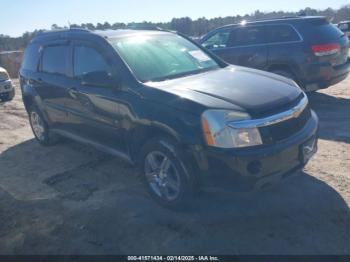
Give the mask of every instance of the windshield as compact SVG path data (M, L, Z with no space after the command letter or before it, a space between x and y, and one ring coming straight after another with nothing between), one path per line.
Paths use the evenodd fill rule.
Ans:
M110 39L110 43L129 66L139 80L143 82L154 81L159 81L195 74L220 67L217 63L198 47L189 41L182 37L174 34L145 34L141 35Z

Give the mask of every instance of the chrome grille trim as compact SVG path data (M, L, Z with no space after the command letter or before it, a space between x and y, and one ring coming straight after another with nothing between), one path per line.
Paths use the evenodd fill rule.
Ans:
M263 127L268 126L285 121L290 119L299 117L302 112L304 111L308 104L308 99L306 95L304 93L304 96L297 105L290 109L286 111L273 115L264 118L247 120L237 121L233 122L229 122L228 125L229 126L236 129L255 128Z

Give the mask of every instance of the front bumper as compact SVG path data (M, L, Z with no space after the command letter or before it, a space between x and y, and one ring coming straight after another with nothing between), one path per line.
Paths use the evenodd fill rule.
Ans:
M0 81L0 94L7 93L13 90L13 86L11 80L7 80L5 81Z
M5 81L1 81L0 84L0 100L5 101L3 100L7 101L12 100L13 96L14 98L15 92L14 87L10 79Z
M256 188L261 188L268 184L273 184L302 169L306 164L301 157L302 147L307 141L315 140L315 151L317 148L318 118L313 111L310 118L303 129L291 137L273 145L259 146L247 149L230 149L208 148L196 152L197 163L201 174L200 179L202 186L207 187L219 187L225 189L243 191L250 191Z

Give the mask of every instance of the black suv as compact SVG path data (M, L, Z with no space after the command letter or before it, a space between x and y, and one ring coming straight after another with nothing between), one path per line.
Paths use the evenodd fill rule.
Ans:
M322 88L326 88L339 82L347 77L350 67L350 59L348 58L349 42L348 38L335 26L329 23L325 17L294 17L280 19L251 22L225 26L217 29L209 33L200 40L201 44L229 63L264 70L285 76L292 79L296 82L306 91L314 91Z
M96 147L126 160L140 167L143 179L152 196L162 204L171 207L180 205L201 186L225 186L232 189L237 185L243 185L243 189L259 188L275 182L302 168L316 151L318 123L317 115L309 108L307 96L292 80L273 74L246 68L230 66L195 43L180 35L163 31L122 30L102 32L92 32L84 30L68 30L64 31L42 33L35 38L26 49L24 60L20 73L20 82L24 102L35 137L43 145L53 144L61 135Z

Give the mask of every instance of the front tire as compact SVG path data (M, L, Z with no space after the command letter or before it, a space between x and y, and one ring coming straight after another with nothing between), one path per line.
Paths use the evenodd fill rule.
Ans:
M152 198L154 199L164 207L174 209L183 209L193 196L194 188L194 180L190 170L186 168L180 152L177 148L176 143L170 139L163 137L159 137L147 142L143 148L141 154L140 166L142 175L142 179Z
M49 146L57 143L58 139L58 137L51 132L47 123L44 119L42 114L40 110L39 110L37 106L33 105L28 111L29 117L29 122L36 140L42 145L47 146Z

